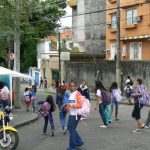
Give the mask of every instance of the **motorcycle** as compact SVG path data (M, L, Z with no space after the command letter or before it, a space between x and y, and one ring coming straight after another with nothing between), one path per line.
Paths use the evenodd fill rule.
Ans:
M15 150L17 147L19 143L19 137L16 129L8 125L8 124L13 118L13 113L12 115L11 110L9 106L7 106L4 110L0 105L0 149L5 150L5 149L10 150Z

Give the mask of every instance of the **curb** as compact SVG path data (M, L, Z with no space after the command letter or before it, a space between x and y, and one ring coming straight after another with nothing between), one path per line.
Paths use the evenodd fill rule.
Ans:
M18 128L17 129L30 124L31 123L32 123L39 119L39 116L37 115L38 116L33 119L27 121L13 126L14 128Z

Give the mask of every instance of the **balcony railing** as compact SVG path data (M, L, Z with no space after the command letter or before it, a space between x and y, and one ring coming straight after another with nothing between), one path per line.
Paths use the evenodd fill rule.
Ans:
M76 7L77 5L77 0L68 0L68 5L71 7Z

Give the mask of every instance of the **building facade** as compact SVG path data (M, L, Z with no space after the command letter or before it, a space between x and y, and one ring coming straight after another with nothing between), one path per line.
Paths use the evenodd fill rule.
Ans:
M146 60L150 60L150 0L140 0L136 1L130 0L120 0L120 14L121 16L120 20L121 28L120 26L121 36L121 60L129 61ZM107 26L106 35L106 59L109 60L113 60L115 59L116 51L116 42L117 22L116 24L117 19L116 14L117 0L107 0L107 8L108 10L106 14L106 21L107 23L106 28Z
M82 52L90 54L97 54L102 55L100 54L105 54L106 46L105 48L106 30L105 17L106 12L101 10L104 10L106 7L106 2L103 0L69 0L68 4L72 9L72 18L73 38L75 44L76 42L79 46L80 53L81 52Z

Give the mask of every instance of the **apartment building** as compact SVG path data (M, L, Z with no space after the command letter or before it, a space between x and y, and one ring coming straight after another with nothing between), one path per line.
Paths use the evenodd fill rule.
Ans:
M68 3L68 4L72 9L72 23L73 35L73 39L74 43L78 44L79 48L79 51L85 53L90 54L94 54L103 55L104 53L104 59L105 57L106 42L105 44L106 36L106 23L105 25L106 12L101 10L106 9L106 1L104 0L69 0Z
M121 60L129 61L135 61L144 60L142 61L150 60L150 0L120 0L120 14L121 16L120 21L121 25L120 29L121 33L121 50L120 48L121 54ZM116 31L117 25L116 21L117 21L116 13L117 9L116 10L117 4L117 0L107 0L107 4L106 19L106 48L106 59L109 60L113 60L115 59L116 51Z

